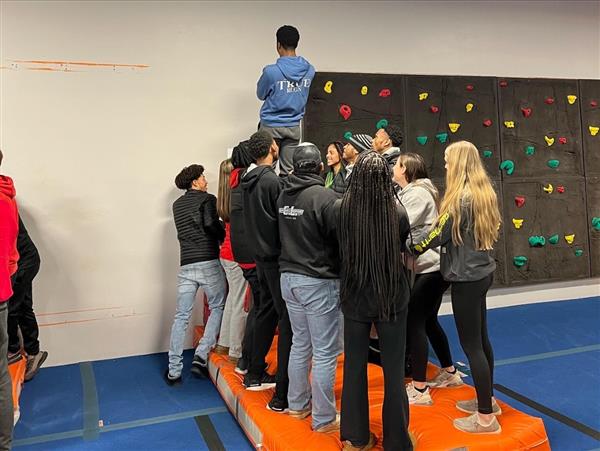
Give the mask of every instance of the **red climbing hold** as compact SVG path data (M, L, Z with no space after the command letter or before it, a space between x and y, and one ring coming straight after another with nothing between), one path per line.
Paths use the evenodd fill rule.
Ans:
M468 91L472 91L474 90L474 86L470 84L468 85L466 85L466 90Z
M504 87L503 88L508 86L508 82L504 80L503 80L499 82L500 87Z
M342 104L339 109L339 111L342 117L346 120L351 116L352 112L352 111L349 105Z
M525 197L523 196L515 196L515 203L518 208L522 207L525 203Z
M565 191L565 187L561 185L557 187L557 192L560 193L564 193Z
M526 118L530 116L532 112L532 109L530 108L521 108L522 113L525 118L526 116Z
M590 103L590 106L594 108L598 106L598 102L594 100L593 99Z
M483 125L486 127L490 127L492 125L492 121L490 119L486 119L483 121Z
M555 100L554 99L553 97L547 97L544 102L549 105L553 104Z
M559 143L562 144L566 144L567 142L567 138L565 137L559 137Z
M436 113L440 110L439 109L437 106L433 105L431 106L429 107L431 108L429 108L432 113Z
M387 97L391 95L391 93L390 89L385 88L387 89L382 89L379 93L379 97Z

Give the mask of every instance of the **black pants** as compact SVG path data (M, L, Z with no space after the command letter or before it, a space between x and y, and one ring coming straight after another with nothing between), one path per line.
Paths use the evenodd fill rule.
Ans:
M249 374L260 375L264 369L264 359L272 344L275 328L279 327L279 333L277 351L276 396L283 400L287 400L287 395L289 382L288 375L288 368L289 358L292 341L292 330L286 306L281 294L279 267L277 263L257 263L257 271L260 288L260 304L256 312L252 357Z
M7 326L9 341L8 350L11 354L17 352L21 349L18 331L20 328L23 339L23 344L25 351L28 355L34 355L39 353L39 329L33 309L32 286L33 281L39 270L40 264L39 258L29 262L18 270L13 285L13 295L8 302L8 322Z
M376 322L375 326L378 331L384 377L383 430L383 446L385 451L409 451L413 449L408 433L409 411L407 396L404 384L404 362L407 313L405 309L394 322ZM367 368L371 323L354 321L346 317L344 321L344 341L345 353L341 409L341 441L348 440L355 446L365 446L369 439L369 410Z
M415 282L411 295L408 313L408 348L411 356L412 378L418 382L426 382L426 373L428 358L428 339L443 368L453 365L447 337L438 320L438 315L443 295L450 284L443 280L442 274L438 271L436 272L416 275Z
M467 357L471 371L477 395L479 413L488 414L492 413L491 397L493 396L493 382L494 360L493 351L488 337L486 311L486 294L493 281L493 274L478 281L470 282L453 282L451 289L453 312L461 346Z
M253 337L256 318L257 305L260 301L260 288L256 268L246 269L242 268L243 275L250 287L252 293L253 301L247 316L245 333L244 334L242 345L242 358L249 364L251 362L252 356Z

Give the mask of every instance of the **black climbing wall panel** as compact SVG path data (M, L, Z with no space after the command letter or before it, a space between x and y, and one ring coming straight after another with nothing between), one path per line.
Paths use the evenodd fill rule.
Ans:
M580 88L581 100L580 104L582 120L582 128L585 168L585 172L586 176L600 176L600 80L580 80Z
M600 277L600 176L594 177L595 176L587 178L588 219L587 224L589 231L591 262L591 273L593 277Z

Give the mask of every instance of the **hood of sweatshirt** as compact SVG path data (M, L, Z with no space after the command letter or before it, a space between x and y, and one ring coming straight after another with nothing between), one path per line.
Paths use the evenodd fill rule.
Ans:
M274 172L273 168L268 165L264 165L258 166L253 163L248 168L244 174L243 174L241 183L242 189L247 190L252 189L266 173L270 172Z
M287 80L299 82L305 77L311 68L311 64L307 60L300 56L294 57L281 57L277 60L276 65L280 69L284 76Z
M16 192L13 181L10 177L6 176L0 176L0 193L4 194L6 196L11 199L15 198L16 194Z
M297 195L301 191L312 186L321 185L319 186L324 186L324 180L320 175L316 174L294 174L292 173L285 179L283 188L283 192L291 196Z
M403 188L400 192L400 196L416 188L422 188L426 190L431 194L434 199L438 199L438 190L433 184L430 179L422 178L424 179L418 179L413 181Z

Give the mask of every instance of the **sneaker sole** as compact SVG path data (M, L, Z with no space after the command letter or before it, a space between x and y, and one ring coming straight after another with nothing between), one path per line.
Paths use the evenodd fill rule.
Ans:
M246 375L248 372L248 370L245 370L239 369L236 367L235 369L234 367L234 372L240 375Z
M478 412L476 411L470 411L466 409L462 408L457 405L455 405L456 409L462 412L469 414L474 414ZM500 407L498 405L498 411L494 412L492 412L493 415L498 416L502 414L502 411Z
M262 391L270 389L275 388L276 384L274 383L264 383L258 386L254 386L246 387L246 390L253 391Z
M494 435L501 434L502 430L501 426L499 424L499 428L495 431L485 432L476 432L466 431L457 427L457 426L453 424L454 428L462 432L470 434L483 435Z
M409 405L418 406L423 406L428 407L433 405L434 404L433 400L429 400L431 401L424 402L420 402L410 403L410 401L409 400Z
M29 376L25 375L24 381L26 382L31 380L38 373L41 368L41 367L46 360L48 356L48 355L47 351L45 354L43 354L41 358L39 363L36 368L33 372L31 372Z
M282 413L280 414L287 413L288 413L289 409L287 408L280 410L274 409L269 406L269 404L267 404L266 407L268 410L277 413Z
M295 412L288 409L288 415L293 418L300 420L302 420L310 416L312 412L310 409L310 411L300 412Z

